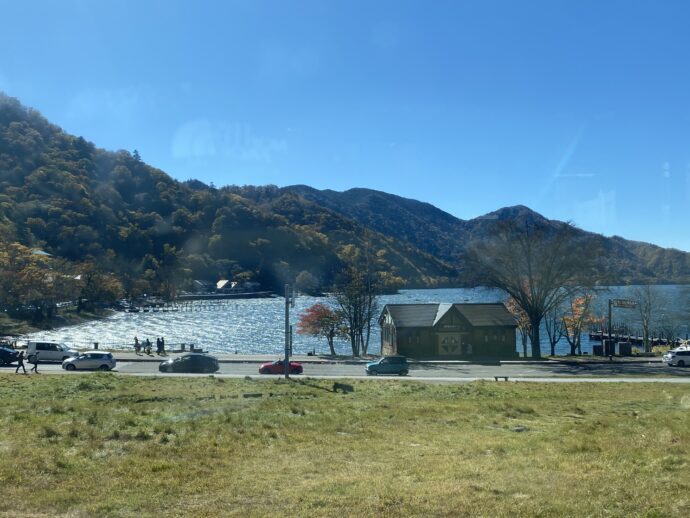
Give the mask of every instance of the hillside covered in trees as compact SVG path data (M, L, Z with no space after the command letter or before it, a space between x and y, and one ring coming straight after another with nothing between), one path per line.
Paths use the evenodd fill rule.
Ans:
M450 285L456 282L456 268L409 244L369 230L353 219L312 203L295 193L271 187L213 188L196 181L180 182L143 162L135 151L107 152L82 138L66 134L34 110L23 107L16 99L1 95L0 100L0 237L6 250L10 243L18 243L32 250L39 249L65 261L71 267L94 265L120 280L124 294L158 293L169 296L188 286L192 279L216 280L222 278L254 280L271 289L299 277L315 287L328 287L343 266L343 258L351 246L366 251L388 287Z
M425 203L365 189L353 189L342 193L316 190L305 186L279 187L232 186L215 188L194 180L180 182L143 162L136 151L104 151L83 138L70 135L18 101L0 93L0 238L4 255L0 255L0 268L9 271L21 262L16 258L40 250L51 255L24 259L31 264L50 256L57 273L50 278L78 278L82 292L87 279L98 286L108 286L113 295L159 294L169 297L190 286L192 280L245 279L260 282L263 288L276 290L284 283L299 280L305 289L329 289L354 249L361 251L386 288L468 285L473 280L464 273L462 256L468 242L490 233L495 222L507 218L528 218L548 227L552 222L523 207L507 208L474 220L463 221ZM607 251L599 260L601 283L654 282L690 282L690 254L594 234L586 235ZM16 270L17 282L27 276Z

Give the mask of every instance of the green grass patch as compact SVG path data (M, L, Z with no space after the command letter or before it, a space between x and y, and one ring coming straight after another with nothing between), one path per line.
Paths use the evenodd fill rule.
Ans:
M354 393L332 393L332 380L243 380L207 378L138 378L96 373L82 376L0 376L0 389L6 403L0 409L0 479L4 493L0 506L0 516L64 515L69 516L261 516L281 514L292 516L689 516L690 510L690 386L662 384L592 384L476 383L460 385L433 385L404 381L348 381Z

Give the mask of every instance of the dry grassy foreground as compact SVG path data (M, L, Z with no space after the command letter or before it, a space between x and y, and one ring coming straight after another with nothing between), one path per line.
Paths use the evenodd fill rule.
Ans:
M296 381L117 377L109 373L78 376L20 376L2 374L0 380L4 403L0 409L0 490L0 516L268 516L517 516L690 516L690 390L689 386L658 384L533 384L479 383L464 385L432 385L384 380L353 382L354 393L331 393L332 381L303 379Z

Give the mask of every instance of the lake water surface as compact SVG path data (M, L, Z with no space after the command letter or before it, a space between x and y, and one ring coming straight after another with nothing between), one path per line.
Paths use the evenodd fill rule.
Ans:
M156 337L165 336L166 348L193 343L207 351L246 354L273 354L281 356L284 345L284 298L268 298L227 301L218 304L200 303L193 305L193 311L130 313L119 312L108 318L75 326L25 335L24 339L42 339L64 342L79 348L87 348L98 341L101 348L131 349L135 334L141 340L148 338L155 344ZM416 303L497 302L505 300L505 295L498 290L483 288L467 289L402 290L399 294L380 297L380 307L387 303ZM679 333L684 337L690 330L690 286L661 286L654 288L658 299L657 319L672 318L678 325ZM293 352L301 355L313 350L319 353L328 353L326 339L300 335L295 332L293 342ZM635 287L609 287L600 293L595 304L595 314L606 314L608 298L634 298ZM291 313L291 322L295 327L301 313L312 304L328 301L323 298L299 296ZM635 310L614 309L613 322L627 322L633 329L638 325L639 319ZM378 353L380 349L380 335L378 326L374 326L370 342L370 353ZM346 341L336 342L336 348L339 353L348 354L352 351ZM546 334L542 333L541 349L545 354L549 351ZM556 349L562 355L570 350L563 339ZM583 337L583 352L591 352L591 345L587 337Z

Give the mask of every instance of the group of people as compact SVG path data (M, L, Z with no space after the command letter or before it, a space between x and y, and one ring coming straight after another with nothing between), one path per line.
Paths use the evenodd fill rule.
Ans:
M152 346L151 342L148 338L141 343L136 335L134 341L134 349L136 354L140 355L143 349L144 354L150 355L152 350ZM165 342L164 337L157 338L156 339L156 354L161 355L166 355L165 348Z
M24 362L25 354L23 350L21 350L17 359L17 367L14 373L18 373L19 369L21 368L24 374L27 374L26 367L25 369ZM30 361L33 365L29 372L34 372L38 375L39 355L40 353L37 351L31 358L30 356Z

